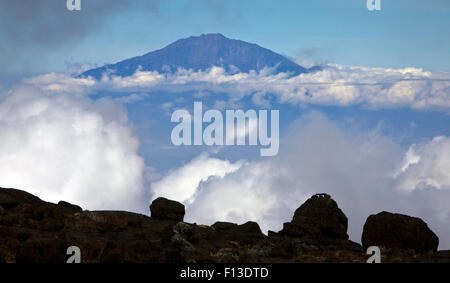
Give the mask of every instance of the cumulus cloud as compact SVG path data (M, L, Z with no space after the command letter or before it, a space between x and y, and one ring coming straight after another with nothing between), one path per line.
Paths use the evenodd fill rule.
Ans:
M232 163L228 161L210 157L205 152L184 166L170 172L161 180L152 183L152 190L154 194L154 197L165 197L171 199L176 199L182 202L189 203L194 199L197 188L201 182L213 177L216 178L222 178L226 175L237 170L242 166L243 162Z
M187 189L191 197L187 209L186 220L193 222L211 224L218 220L242 223L249 220L257 221L265 232L269 229L277 231L282 228L282 223L290 220L296 208L312 195L316 193L326 192L332 195L349 218L349 234L353 240L360 241L363 224L369 215L385 210L422 217L441 238L441 249L450 247L448 236L450 232L450 209L447 205L450 201L449 178L450 155L448 149L449 143L448 138L436 138L431 141L415 147L415 154L420 155L420 160L388 137L383 136L376 131L363 131L345 130L345 127L329 120L324 115L317 113L310 113L295 123L283 142L280 153L276 158L249 162L219 178L203 175L201 181L197 177L195 190L192 185ZM170 173L158 185L158 193L171 189L170 184L181 183L182 177ZM210 160L203 155L204 163L199 163L197 159L183 167L187 167L194 172L202 170ZM173 198L182 201L183 189L180 185L178 194L172 194ZM406 165L405 159L413 156L412 164ZM399 190L405 183L410 191L406 192ZM228 164L225 159L220 163L214 159L217 164ZM420 184L427 184L424 188L420 189Z
M418 145L414 145L410 147L405 157L404 165L398 177L399 181L398 185L398 189L403 191L410 192L418 189L433 188L440 190L450 190L450 138L445 136L438 136L427 142Z
M21 84L0 97L0 144L0 174L1 186L22 189L53 202L64 200L82 205L86 209L125 209L144 212L147 202L143 203L142 198L145 194L143 176L145 169L144 160L138 155L139 139L134 135L127 118L127 113L118 105L107 99L93 101L84 97L64 94L48 94L40 89ZM52 88L53 92L58 88Z
M23 83L32 87L38 87L42 91L47 93L62 94L60 93L73 94L78 94L83 96L94 89L96 83L94 79L88 78L75 78L69 75L61 73L56 73L52 72L52 73L45 74L29 78L24 78Z

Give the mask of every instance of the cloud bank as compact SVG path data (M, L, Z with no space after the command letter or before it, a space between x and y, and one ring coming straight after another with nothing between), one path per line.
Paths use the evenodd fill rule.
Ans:
M282 223L290 221L295 209L314 193L329 192L349 218L349 234L353 240L360 241L363 224L369 215L385 210L422 217L441 238L441 249L450 247L448 236L450 232L450 186L448 170L450 165L450 137L438 137L419 145L413 145L409 150L405 150L390 138L381 135L375 131L364 131L344 130L342 126L329 120L322 114L312 112L293 124L291 131L282 140L282 150L277 158L243 163L238 169L225 171L230 163L224 160L220 163L217 159L201 157L204 162L200 163L196 159L173 172L203 172L209 162L225 165L220 175L213 173L209 176L191 176L189 184L197 184L195 191L191 185L186 188L191 197L187 203L187 221L210 224L216 221L228 221L241 223L251 220L259 222L264 231L270 230L279 231L282 227ZM184 176L177 174L169 174L152 187L156 194L172 190L171 184L182 184ZM184 195L184 187L176 186L180 196ZM181 201L185 198L173 194L174 199ZM413 162L408 165L407 159L412 157Z
M50 95L40 90L27 86L18 86L0 97L0 145L0 174L1 186L22 189L44 198L44 200L55 202L62 200L80 204L86 209L124 209L136 211L146 211L147 202L141 200L145 193L143 176L145 168L143 159L138 155L139 141L132 131L125 110L108 99L94 101L73 95L57 94Z
M425 111L432 110L450 112L450 73L434 73L415 68L395 69L359 67L347 67L336 65L328 65L323 70L292 77L285 73L274 74L272 69L266 69L260 72L240 73L227 73L223 68L213 67L205 71L197 71L181 69L174 73L166 74L155 72L138 70L134 75L127 77L114 76L114 73L105 74L101 80L97 81L92 78L75 78L52 74L33 78L33 83L40 85L43 89L59 91L71 87L78 89L83 86L90 91L104 90L114 92L148 92L161 90L181 93L188 91L220 93L226 93L229 97L229 105L249 95L256 105L267 106L272 101L297 105L331 105L344 107L351 106L359 106L373 109L396 108L408 108ZM53 77L50 85L49 76Z

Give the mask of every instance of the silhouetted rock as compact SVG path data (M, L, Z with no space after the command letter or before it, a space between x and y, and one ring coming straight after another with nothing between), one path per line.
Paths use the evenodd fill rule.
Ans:
M430 230L425 222L419 218L412 217L404 215L386 212L382 212L378 214L369 216L364 225L362 237L362 244L365 250L366 249L371 246L382 246L388 248L396 248L405 250L412 249L418 252L437 251L439 240L437 236Z
M5 210L9 210L14 208L18 206L18 205L22 203L33 204L39 203L40 199L20 190L8 189L2 189L0 192L0 206L2 206Z
M183 221L185 213L185 209L184 205L178 202L166 199L167 198L158 198L153 201L150 207L151 217L156 219L163 220L167 220L172 221L179 222Z
M347 240L348 236L347 232L348 222L347 218L338 206L336 202L327 194L316 194L308 200L296 210L292 221L284 224L283 229L279 234L294 237L303 237L315 239L321 238L338 239Z
M212 227L217 230L220 231L226 230L230 230L238 226L238 225L234 223L224 222L217 222L210 227Z
M256 222L252 222L250 221L238 226L233 230L237 233L241 233L252 234L261 235L262 233L262 232L259 226Z
M74 205L64 201L60 201L58 204L58 206L62 207L62 208L67 210L73 213L81 212L82 210L82 208L76 205Z
M225 222L218 222L211 226L183 223L184 205L162 198L154 201L151 206L152 217L124 211L82 211L80 207L64 202L56 204L48 203L23 191L8 189L0 189L0 202L5 206L0 214L0 262L47 262L64 263L71 256L66 254L68 247L77 246L81 251L81 262L86 263L178 263L186 262L209 263L215 262L224 263L309 262L366 262L367 256L360 245L347 239L346 232L347 220L334 201L327 195L317 195L311 198L296 211L292 222L285 225L285 229L278 233L272 232L267 236L262 233L258 223L248 222L241 225ZM418 254L410 250L382 248L383 262L450 262L450 252ZM422 231L423 225L411 225L397 228L410 234L417 227L418 231ZM428 241L425 236L421 237L424 242ZM395 241L396 237L387 240Z

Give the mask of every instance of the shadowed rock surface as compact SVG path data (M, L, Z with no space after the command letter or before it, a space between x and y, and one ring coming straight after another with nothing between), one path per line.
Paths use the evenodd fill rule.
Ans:
M193 262L209 263L214 262L232 263L237 262L261 263L276 262L365 262L368 257L360 245L349 240L347 234L347 218L330 196L322 194L314 196L306 202L296 211L292 222L285 224L283 230L278 233L272 232L267 236L262 233L258 223L248 222L241 225L224 222L218 222L210 226L200 225L183 222L184 208L182 204L162 198L155 200L151 206L151 217L134 213L118 211L84 211L78 206L65 202L54 204L43 201L32 195L22 191L11 189L0 189L0 263L9 262L48 262L65 263L69 256L65 254L69 246L78 246L81 250L81 260L85 263L131 263L170 262L174 263ZM450 262L450 252L446 251L422 253L414 250L392 249L388 247L382 249L382 262Z
M366 249L370 246L381 246L392 249L401 249L406 250L411 249L415 251L424 253L429 251L433 252L437 251L439 240L437 236L430 230L425 222L419 218L412 217L404 215L386 212L382 212L378 214L369 216L364 226L362 237L362 243L364 248Z
M158 198L153 201L150 207L151 217L157 219L161 220L165 220L179 222L183 221L185 213L185 209L184 205L174 201L169 200L165 198Z
M285 223L283 229L279 234L295 237L315 239L322 238L348 240L349 237L347 233L348 223L348 219L338 206L336 202L327 194L316 194L302 205L295 212L293 219L290 223Z

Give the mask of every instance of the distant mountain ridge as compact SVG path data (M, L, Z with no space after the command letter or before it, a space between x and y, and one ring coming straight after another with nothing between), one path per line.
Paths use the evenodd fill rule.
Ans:
M123 61L87 71L79 76L84 77L91 76L99 80L105 72L112 73L119 76L129 76L133 74L140 68L144 71L157 71L161 73L166 73L175 72L178 68L191 69L195 71L206 70L214 66L219 66L224 68L228 72L241 72L260 71L265 68L275 68L275 73L286 72L295 75L308 72L308 69L301 66L283 56L272 51L254 44L238 40L227 38L221 34L204 34L200 36L192 36L188 38L178 40L171 44L161 49L136 57L128 59Z

